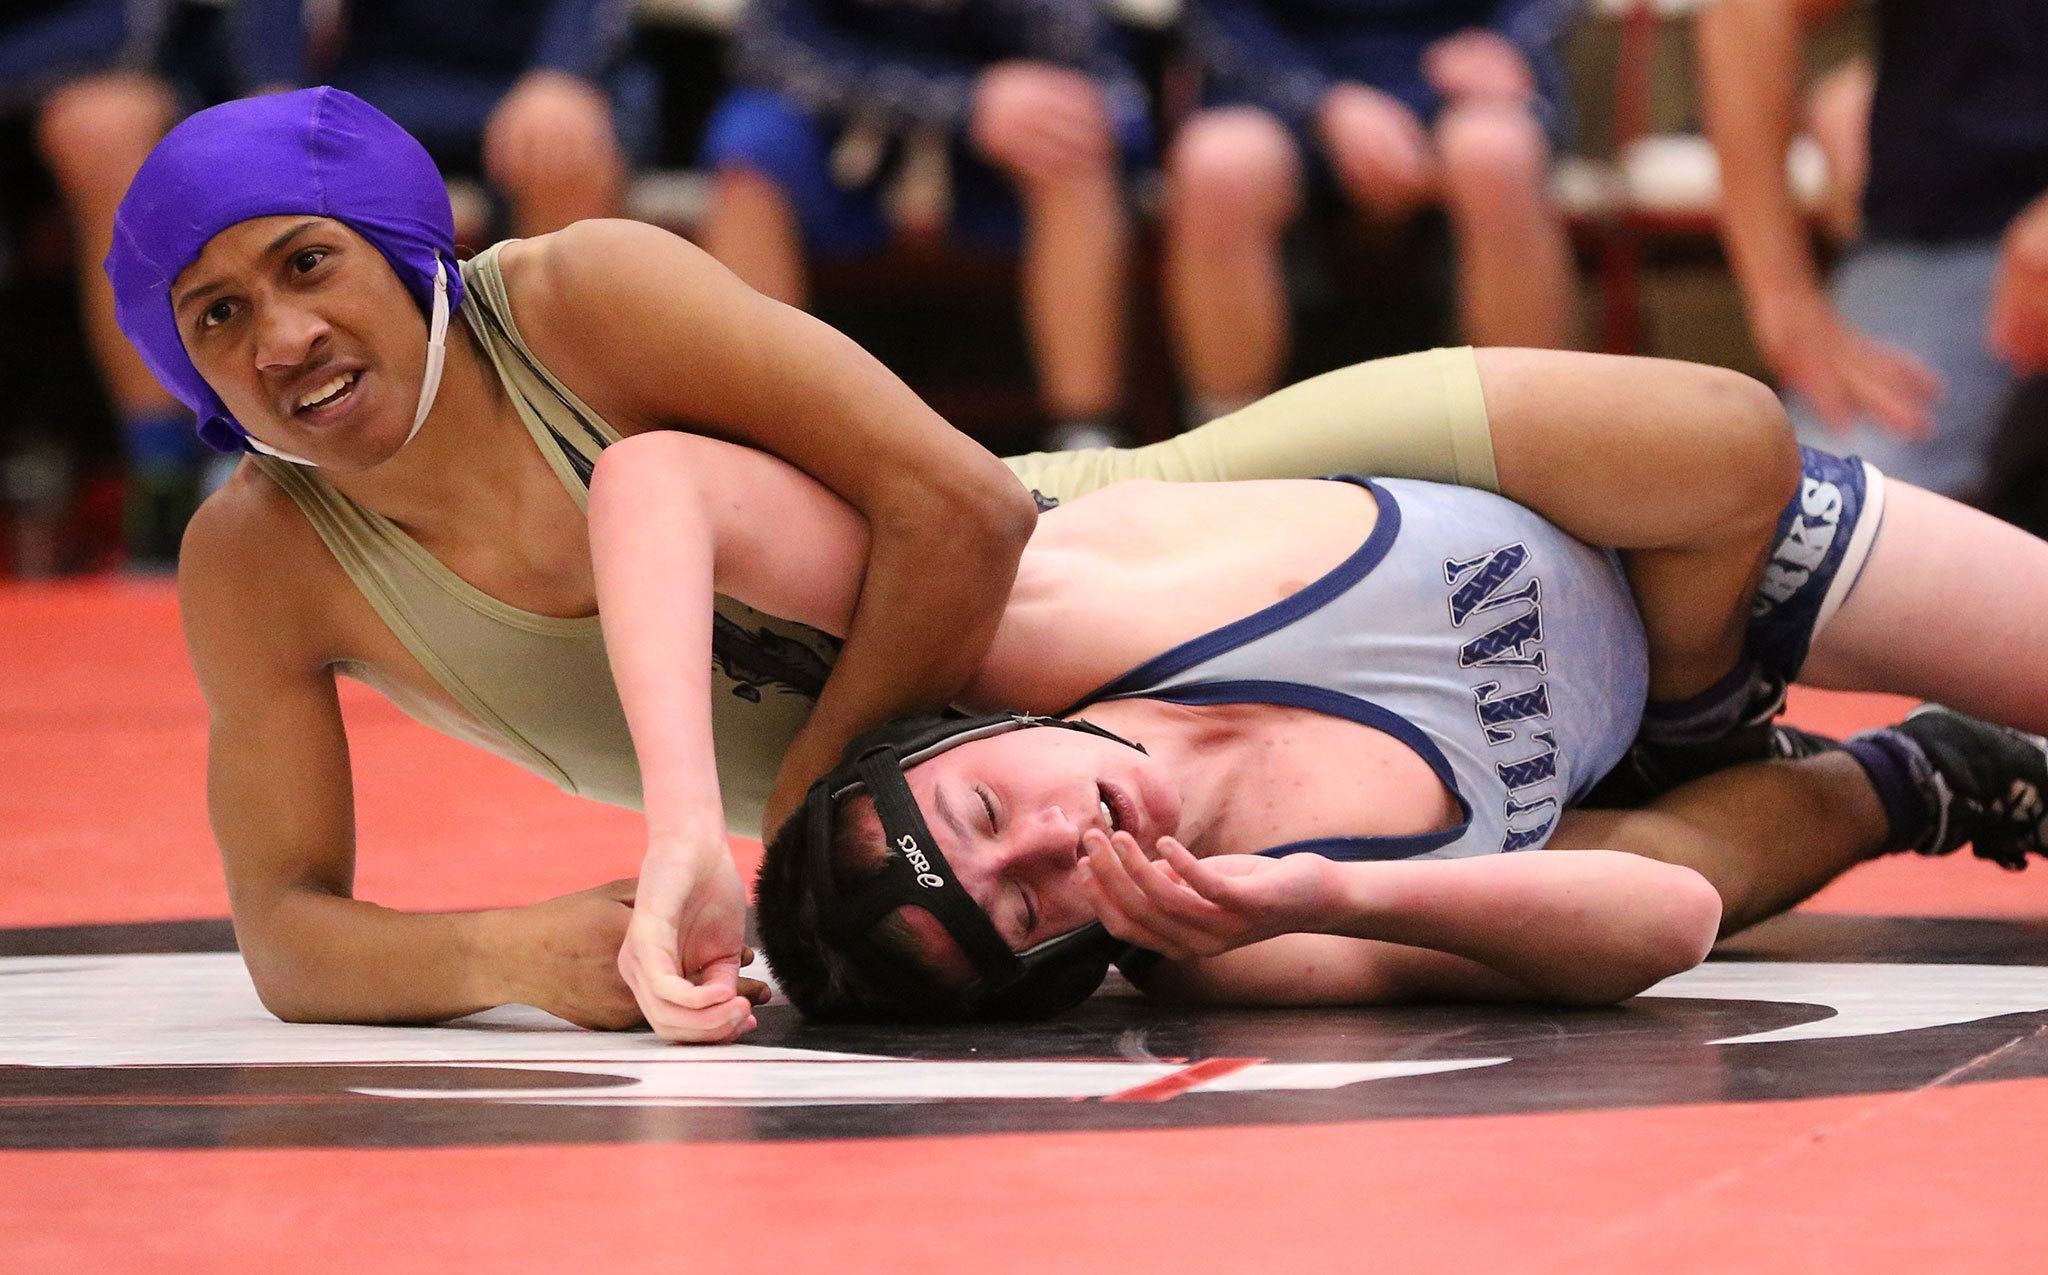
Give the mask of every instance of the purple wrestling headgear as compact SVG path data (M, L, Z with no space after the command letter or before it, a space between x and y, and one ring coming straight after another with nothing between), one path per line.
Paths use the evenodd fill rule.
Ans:
M377 109L343 90L323 87L223 104L195 114L173 129L146 158L119 207L105 269L112 284L119 325L161 383L196 414L200 439L219 451L253 449L278 454L248 436L193 365L181 341L169 294L172 282L220 231L254 217L300 213L341 220L380 251L430 319L428 366L412 432L424 421L438 387L448 315L462 302L462 280L455 255L453 221L445 184L430 157L415 139Z

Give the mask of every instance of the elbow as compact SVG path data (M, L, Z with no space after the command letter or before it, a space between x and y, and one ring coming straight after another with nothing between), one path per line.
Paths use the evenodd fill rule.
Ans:
M1693 969L1707 958L1718 936L1723 904L1717 891L1705 877L1687 867L1636 858L1632 865L1640 888L1612 906L1612 925L1594 951L1579 951L1552 985L1542 989L1556 1004L1586 1008L1611 1007L1648 991L1666 979Z
M1718 891L1702 874L1680 865L1658 864L1665 881L1659 891L1644 935L1640 969L1643 990L1665 979L1695 968L1708 957L1718 937L1724 907Z
M1707 958L1718 936L1723 903L1715 887L1703 875L1683 866L1650 862L1655 869L1650 890L1633 910L1626 939L1609 961L1596 963L1603 967L1571 998L1576 1005L1603 1006L1617 1004L1647 991L1667 979L1695 968Z
M965 477L949 475L937 483L921 484L874 521L877 540L889 534L922 541L942 540L946 558L993 564L1009 563L1013 569L1035 531L1038 513L1036 501L1007 468L992 460L995 473Z
M296 1024L333 1022L331 1015L323 1015L309 995L305 980L295 975L289 955L246 944L243 948L244 961L259 1000L266 1011L282 1022Z

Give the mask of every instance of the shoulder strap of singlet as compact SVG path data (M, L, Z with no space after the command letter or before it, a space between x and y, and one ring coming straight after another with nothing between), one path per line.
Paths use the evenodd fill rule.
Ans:
M1141 695L1169 679L1294 624L1344 595L1386 557L1399 535L1401 519L1399 505L1387 490L1358 475L1340 475L1332 478L1367 488L1378 505L1378 518L1370 535L1350 556L1308 586L1248 616L1192 638L1143 663L1093 691L1059 714L1065 716L1103 699Z
M1462 818L1453 828L1417 835L1336 837L1292 842L1258 852L1271 858L1307 852L1347 861L1403 859L1418 856L1458 840L1469 826L1473 810L1457 782L1453 765L1434 740L1401 715L1365 700L1336 690L1287 681L1239 679L1201 682L1161 689L1161 683L1297 623L1343 596L1383 561L1400 536L1401 506L1386 489L1356 474L1332 477L1366 488L1378 505L1378 520L1364 542L1343 561L1308 586L1251 615L1184 642L1100 687L1061 716L1107 698L1141 696L1190 705L1259 703L1298 708L1356 722L1394 737L1422 758L1458 802Z
M621 435L535 358L520 332L498 260L503 242L491 246L463 265L468 294L462 312L513 399L523 423L579 507L586 504L589 481L600 452Z

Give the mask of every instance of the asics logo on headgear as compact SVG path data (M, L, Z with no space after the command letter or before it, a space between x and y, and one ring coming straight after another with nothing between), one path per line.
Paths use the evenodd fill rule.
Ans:
M896 847L918 872L916 879L921 886L933 889L944 888L945 880L933 871L930 860L918 844L914 836L910 834L905 834L897 840Z

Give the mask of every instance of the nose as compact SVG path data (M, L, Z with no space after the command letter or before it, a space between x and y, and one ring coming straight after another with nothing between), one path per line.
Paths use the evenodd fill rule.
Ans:
M1017 823L1006 841L1007 856L1011 867L1019 869L1039 868L1070 869L1075 864L1082 831L1063 809L1053 804Z
M258 369L265 372L291 372L304 365L327 338L330 329L325 319L307 307L273 299L261 305L255 316L255 341L254 356Z

